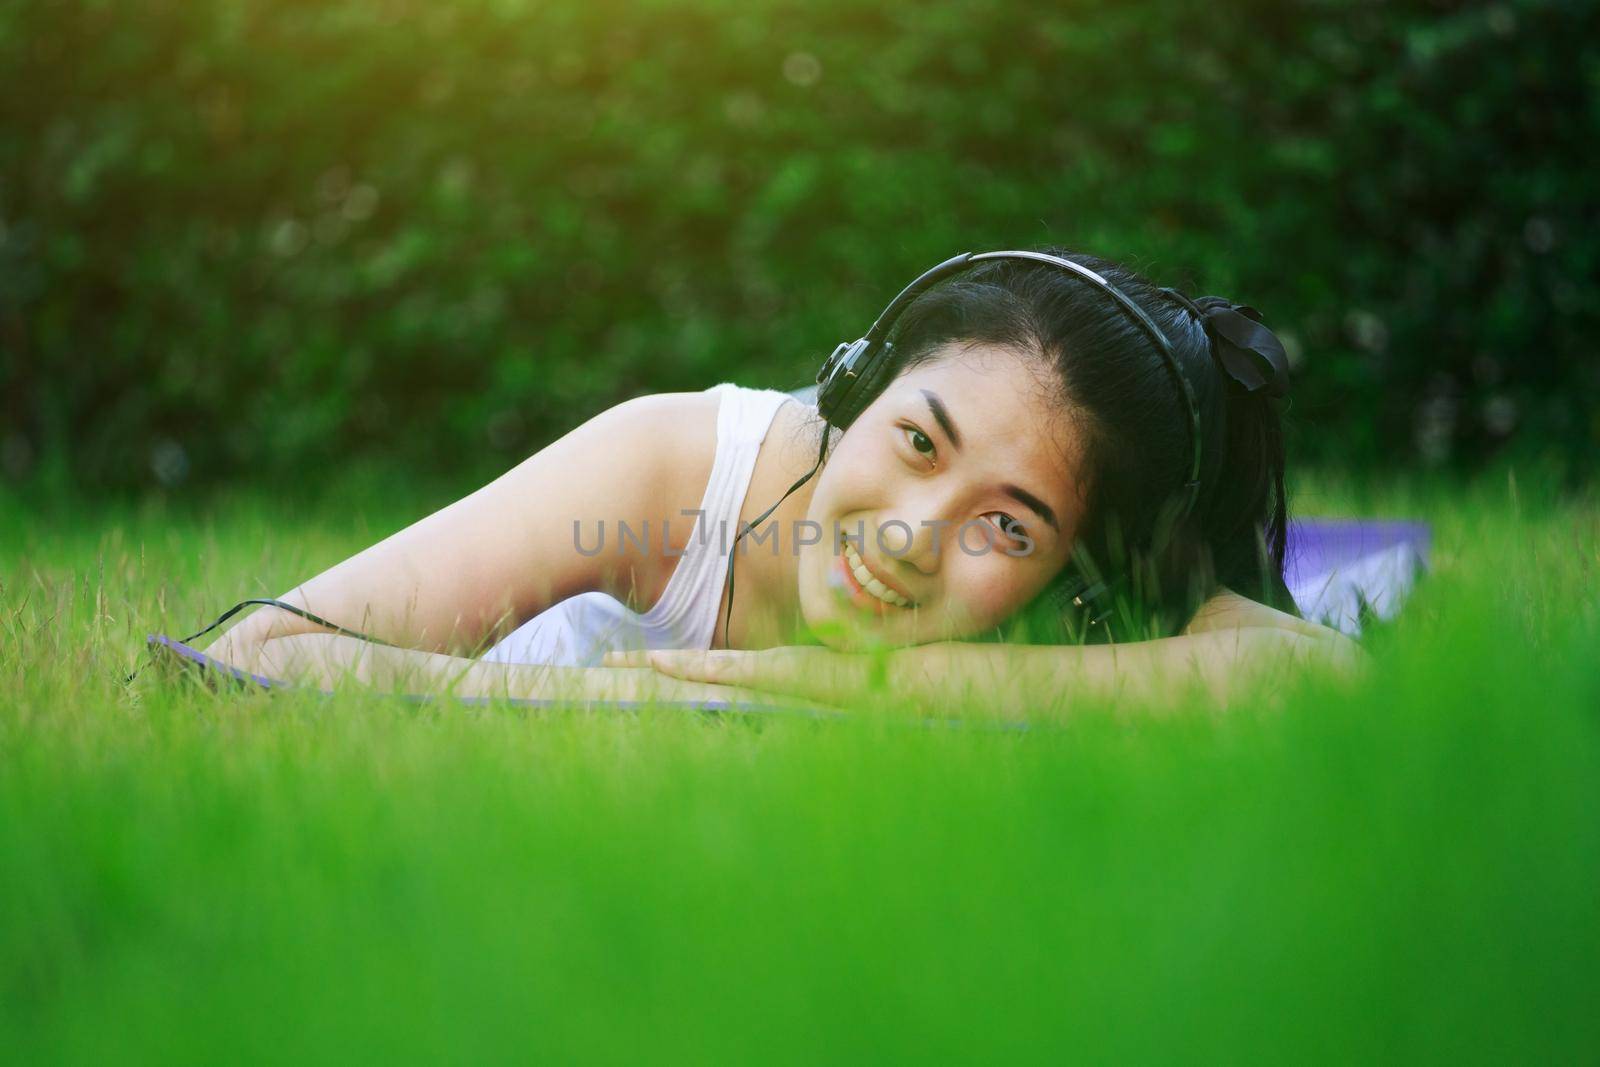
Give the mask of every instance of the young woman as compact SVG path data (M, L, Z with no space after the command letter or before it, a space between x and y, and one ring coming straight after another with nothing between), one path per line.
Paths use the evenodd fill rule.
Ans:
M876 684L916 700L975 692L1001 714L1028 713L1067 694L1126 691L1151 697L1200 683L1224 701L1233 685L1287 656L1311 654L1349 662L1355 647L1340 635L1297 618L1284 584L1284 450L1276 403L1288 386L1284 352L1252 309L1156 287L1127 269L1092 257L1047 249L956 257L909 285L864 339L830 358L817 403L724 383L703 392L644 395L602 412L491 483L298 586L279 600L387 644L333 632L293 612L269 606L225 632L208 654L258 673L409 686L448 681L459 694L694 699L776 693L838 705Z

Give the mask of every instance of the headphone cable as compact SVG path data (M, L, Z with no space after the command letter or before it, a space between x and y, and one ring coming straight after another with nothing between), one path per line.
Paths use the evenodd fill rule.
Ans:
M776 502L752 522L747 524L737 532L729 552L727 568L727 613L724 626L724 648L729 647L729 637L734 591L734 562L738 543L743 536L757 527L791 495L815 474L823 464L832 427L828 422L824 421L818 457L812 469L795 482Z
M306 610L274 598L250 598L241 601L220 615L213 623L186 637L179 639L179 643L186 645L212 631L246 607L252 605L273 606L289 612L343 636L347 636L387 647L400 647L391 643L341 626ZM131 684L149 660L142 664L126 677L124 684Z

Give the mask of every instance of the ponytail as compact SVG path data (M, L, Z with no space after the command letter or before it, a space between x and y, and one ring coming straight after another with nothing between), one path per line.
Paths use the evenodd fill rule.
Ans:
M1216 581L1249 598L1290 613L1298 613L1284 580L1287 527L1284 435L1277 402L1261 394L1236 393L1226 400L1223 456L1218 475L1198 517L1203 541L1209 547Z
M1260 311L1211 295L1192 301L1175 290L1165 288L1161 293L1190 311L1203 329L1214 362L1225 384L1220 396L1220 462L1214 465L1195 520L1214 581L1240 594L1283 611L1298 613L1284 579L1287 534L1286 453L1279 403L1288 391L1288 358L1279 340L1263 325Z

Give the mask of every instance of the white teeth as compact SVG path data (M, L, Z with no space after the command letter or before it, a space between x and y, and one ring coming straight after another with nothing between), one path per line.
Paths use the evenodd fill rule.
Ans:
M872 575L848 541L844 541L843 548L847 563L857 580L863 588L875 597L898 607L907 607L911 605L910 600L890 589Z

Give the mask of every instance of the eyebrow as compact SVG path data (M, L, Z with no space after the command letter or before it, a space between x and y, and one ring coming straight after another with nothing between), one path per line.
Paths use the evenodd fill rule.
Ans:
M922 389L921 393L927 402L934 418L957 450L962 447L959 432L957 431L946 407L937 395L926 389Z
M1007 483L1000 486L1001 490L1035 512L1048 525L1059 533L1061 527L1052 509L1037 496L1013 484ZM925 399L935 420L957 450L961 449L961 439L947 408L937 395L926 389L919 390Z
M1009 495L1034 511L1051 527L1059 533L1060 529L1057 519L1052 509L1036 496L1017 486L1010 484L1004 484L1000 488Z

